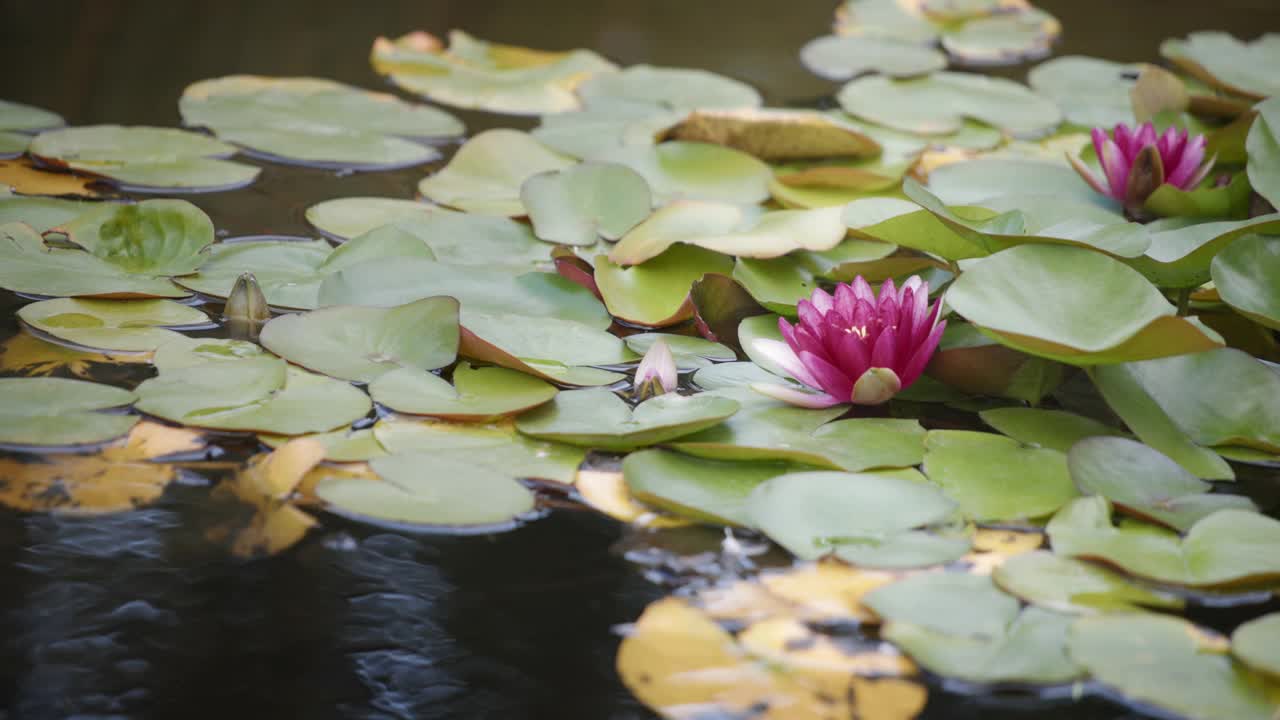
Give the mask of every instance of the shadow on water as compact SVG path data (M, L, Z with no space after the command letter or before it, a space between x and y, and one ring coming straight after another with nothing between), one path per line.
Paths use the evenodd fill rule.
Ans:
M612 667L618 641L610 628L635 619L647 603L665 593L611 549L622 534L616 523L585 512L560 511L509 534L474 537L425 537L385 533L325 517L324 529L280 557L245 562L229 559L223 547L206 541L208 487L174 486L157 507L96 519L0 513L0 704L14 720L75 717L487 718L576 718L626 720L652 717L622 688ZM547 48L592 47L620 62L699 66L758 85L771 104L810 103L835 87L805 72L795 56L801 44L829 27L833 1L708 3L704 2L589 0L549 2L293 2L254 0L175 3L87 0L83 2L7 2L0 6L0 96L60 111L73 123L177 124L176 99L190 81L233 73L324 76L366 87L382 86L366 62L375 35L459 27L483 38ZM1215 2L1041 0L1067 29L1058 53L1088 53L1121 60L1154 59L1160 38L1209 27L1248 36L1277 25L1275 0ZM427 166L396 172L346 174L265 164L261 180L246 190L189 198L210 213L222 237L256 234L314 234L302 218L305 207L326 198L356 195L411 197ZM1122 718L1130 713L1099 701L1030 705L933 692L925 718ZM470 132L496 126L530 127L531 120L462 112ZM17 298L0 295L0 338L14 333ZM1226 611L1206 611L1201 621L1227 625Z

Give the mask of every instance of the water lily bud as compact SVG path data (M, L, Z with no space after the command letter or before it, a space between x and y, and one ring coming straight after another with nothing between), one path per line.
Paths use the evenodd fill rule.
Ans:
M677 388L678 380L678 371L670 349L664 340L658 339L648 350L637 367L635 377L636 394L639 398L644 399L671 392Z
M1092 129L1093 146L1104 175L1100 178L1069 152L1067 158L1080 176L1098 192L1120 201L1132 215L1141 216L1141 210L1148 197L1162 185L1168 184L1185 191L1194 189L1209 174L1217 155L1205 159L1207 141L1204 135L1191 136L1187 131L1171 127L1158 136L1151 122L1131 130L1127 125L1118 124L1110 137L1101 127Z
M263 326L271 317L266 299L253 273L245 272L239 276L225 303L223 317L230 339L256 341Z

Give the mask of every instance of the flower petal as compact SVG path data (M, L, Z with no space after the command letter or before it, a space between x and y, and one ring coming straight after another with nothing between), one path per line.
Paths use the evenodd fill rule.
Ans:
M849 398L852 392L853 384L840 370L825 359L812 353L801 351L800 360L809 371L817 382L817 386L830 395L839 398Z
M1176 166L1168 168L1166 182L1184 190L1191 188L1190 180L1196 173L1204 159L1206 140L1203 135L1198 135L1189 141Z
M886 327L875 342L871 352L870 365L874 367L880 367L898 369L896 362L897 339L898 329L891 327Z
M1109 196L1123 201L1131 165L1131 161L1123 156L1122 152L1115 142L1107 141L1104 145L1099 157L1100 163L1106 175L1110 191Z
M818 387L817 381L801 361L799 357L786 343L766 338L756 338L752 344L752 348L756 353L780 368L796 380L805 385L816 388Z
M1065 155L1067 160L1080 177L1096 191L1101 194L1110 196L1110 190L1085 164L1071 153L1067 152ZM1101 157L1101 151L1097 154Z
M861 274L855 277L851 287L856 298L863 300L873 305L876 301L875 294L870 285Z
M827 313L833 306L834 302L832 296L824 290L820 288L815 288L811 294L810 301L817 310L823 314Z
M913 354L902 367L900 379L904 388L910 386L921 374L937 348L946 325L945 320L936 324L930 333L920 345L916 347Z
M678 370L671 351L664 339L658 339L645 354L638 365L635 374L635 384L639 386L655 380L663 393L669 393L676 390L678 382Z
M886 402L900 391L902 386L897 375L892 369L880 367L872 367L858 379L854 386L852 397L852 403L863 405L877 405Z
M854 378L858 377L870 367L870 348L862 337L856 333L844 333L840 340L837 358L840 369L849 377Z
M853 289L849 284L841 283L837 285L835 292L835 302L834 309L840 313L845 319L852 319L858 298ZM859 275L858 280L863 279Z
M753 383L748 386L756 392L792 405L809 408L825 408L840 404L842 401L824 393L811 393L793 387L771 383Z

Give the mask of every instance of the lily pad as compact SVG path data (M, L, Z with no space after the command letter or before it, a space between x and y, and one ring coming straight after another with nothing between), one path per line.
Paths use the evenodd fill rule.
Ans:
M813 290L820 285L810 263L798 255L789 255L783 257L768 259L741 258L735 263L732 278L741 284L759 304L773 312L794 316L798 302L811 296Z
M160 199L133 204L99 206L78 216L73 220L54 229L67 235L70 240L100 258L127 272L154 276L193 274L207 257L202 251L215 241L213 223L203 211L187 201Z
M625 451L674 439L713 426L738 411L738 403L728 399L701 394L687 397L672 393L658 396L644 402L632 409L614 393L603 388L562 392L553 401L518 418L517 429L524 434L537 438L614 451Z
M234 147L200 134L176 129L141 126L96 125L46 131L37 136L29 147L30 154L48 164L103 176L116 181L129 189L148 192L172 190L199 191L216 191L241 187L255 181L260 168L221 159L237 152Z
M891 623L909 623L950 635L971 636L1000 636L1019 612L1019 601L996 586L989 576L952 572L937 572L916 574L874 589L862 598L862 603L876 613L883 621Z
M732 278L721 274L711 273L694 282L690 291L690 301L693 306L695 326L703 337L725 344L741 354L741 346L738 334L739 327L744 318L768 313L741 284Z
M967 517L980 522L1027 520L1048 516L1078 494L1069 474L1065 455L1057 450L1026 447L1011 439L999 435L966 431L938 430L929 432L925 439L924 473L956 502Z
M881 145L854 124L833 114L814 111L748 108L731 110L696 110L662 133L662 139L709 143L736 149L768 162L792 160L843 158L873 158L881 154Z
M1079 205L1092 205L1112 210L1119 218L1118 206L1111 200L1095 192L1072 170L1064 164L1021 159L991 157L947 165L930 172L928 190L948 206L965 205L986 205L985 201L1011 195L1021 201L1030 195L1048 196L1064 204Z
M711 366L717 362L735 361L737 357L733 350L723 345L697 337L664 333L638 333L624 338L627 347L637 354L643 356L654 344L660 340L666 343L673 356L678 369L684 371L697 369Z
M1256 511L1258 507L1246 496L1210 493L1212 485L1198 479L1167 457L1147 446L1124 438L1096 437L1083 440L1075 445L1068 454L1068 465L1073 480L1083 493L1105 496L1117 508L1129 514L1182 531L1187 531L1202 518L1224 509Z
M1265 69L1280 61L1280 34L1265 33L1251 42L1242 42L1226 32L1203 31L1190 33L1185 39L1169 38L1160 47L1160 54L1199 79L1221 89L1255 99L1261 99L1280 94L1280 81Z
M627 145L653 145L659 132L677 122L683 117L682 113L643 104L621 103L610 103L581 111L543 115L539 126L529 133L537 140L561 153L586 160L590 160L608 152Z
M1144 255L1125 261L1156 284L1168 288L1195 288L1209 280L1211 263L1215 256L1238 238L1253 233L1280 233L1280 213L1272 213L1241 220L1201 222L1198 218L1168 218L1156 221L1146 226L1151 244Z
M0 227L0 286L11 291L36 295L110 298L185 297L189 294L165 278L131 273L86 251L49 247L30 226L20 223L11 223Z
M692 316L693 308L688 298L692 284L708 273L727 274L731 269L733 260L725 255L691 245L680 245L670 248L645 263L626 268L613 264L606 255L598 255L595 260L595 280L607 308L613 316L629 323L649 327L660 327L678 323Z
M285 435L261 434L257 437L263 444L273 449L278 448L291 440L303 438L316 441L322 445L325 451L324 460L332 462L363 462L389 453L377 440L371 427L358 430L344 428L335 431L303 435L298 438L292 438Z
M172 340L176 334L171 328L188 328L211 325L209 316L195 308L168 300L145 300L129 301L62 298L29 304L19 309L18 316L28 325L60 340L80 346L105 350L149 352Z
M904 42L920 44L930 44L937 40L939 29L921 12L897 0L846 0L837 11L835 30L837 34L858 37L890 38Z
M1102 561L1131 574L1157 582L1196 587L1206 587L1274 582L1280 575L1280 558L1270 551L1280 539L1280 521L1255 512L1235 509L1220 510L1196 522L1184 537L1163 527L1139 522L1122 523L1119 527L1112 524L1110 503L1100 495L1076 499L1062 508L1048 524L1047 529L1054 551L1062 555Z
M520 196L522 184L531 177L541 173L566 169L574 163L571 159L553 151L523 132L507 129L493 129L475 135L461 146L446 166L420 182L418 188L421 194L432 201L468 212L491 215L519 216L527 213Z
M966 393L1008 398L1036 404L1060 385L1065 375L1065 367L1059 363L1030 355L1008 348L982 333L972 325L961 322L950 322L934 355L926 368L929 376L952 388Z
M1211 277L1221 299L1245 316L1272 329L1280 329L1280 287L1273 281L1280 273L1280 236L1247 235L1234 241L1214 257L1210 267Z
M830 472L801 472L778 476L759 485L747 499L747 516L751 524L801 559L815 559L832 552L857 565L871 567L906 567L937 564L956 559L969 549L969 539L938 537L918 528L946 521L954 512L955 504L930 485L883 475Z
M436 206L416 201L381 197L344 197L324 201L308 207L305 213L306 220L315 228L326 235L341 240L348 240L385 225L404 220L427 216L439 210Z
M1273 679L1280 678L1280 613L1271 613L1245 623L1236 628L1231 637L1232 653L1246 664L1255 670L1268 675Z
M577 92L588 110L601 106L620 103L644 104L670 110L687 111L702 108L729 108L758 107L762 102L759 93L749 85L711 72L695 69L659 67L643 64L629 66L620 72L595 75L578 86Z
M1106 436L1122 436L1122 431L1093 419L1065 411L1026 407L1003 407L983 411L978 414L984 422L1003 434L1023 444L1052 449L1065 453L1084 438Z
M436 38L424 32L414 32L393 40L380 37L374 43L371 59L374 69L397 85L435 101L459 107L522 115L565 112L580 109L580 104L573 90L585 78L597 73L610 73L616 66L589 50L551 52L485 42L455 29L450 32L448 49Z
M656 145L627 145L602 153L592 160L627 165L646 179L657 203L664 204L676 199L700 199L742 204L758 203L769 197L768 182L772 173L765 163L746 153L723 146L700 142L667 141Z
M29 132L47 129L65 125L65 120L59 114L33 106L6 100L0 100L0 130Z
M383 234L399 235L407 245L407 236L415 237L428 247L436 260L445 264L483 266L516 274L546 267L552 259L552 247L538 240L527 225L505 217L477 215L441 210L424 217L403 219L369 232L364 235Z
M537 440L518 434L510 423L498 425L464 424L446 422L393 420L384 419L374 425L374 433L380 444L393 454L418 453L449 457L454 460L487 466L518 478L534 478L568 485L574 483L577 471L586 456L586 451L574 446Z
M746 501L752 490L761 483L776 476L805 469L803 465L781 462L753 461L748 462L706 459L659 449L649 449L629 454L623 462L623 473L630 492L642 502L701 522L719 525L749 525L746 515Z
M1248 131L1246 143L1247 159L1247 172L1250 183L1257 193L1270 201L1273 206L1280 206L1280 100L1273 99L1256 105L1255 110L1258 114Z
M100 411L129 406L137 397L134 393L120 388L79 380L59 378L0 378L0 443L7 445L32 446L54 446L99 443L124 435L139 421L138 416Z
M638 359L620 339L596 327L557 317L534 317L499 313L495 314L466 310L462 318L463 328L459 356L520 371L560 384L584 386L608 385L624 379L623 375L589 366L598 365L616 365Z
M1069 637L1070 656L1089 671L1095 679L1127 701L1174 715L1199 720L1215 720L1228 717L1243 720L1267 720L1273 717L1278 704L1274 688L1269 687L1258 676L1236 662L1225 651L1224 643L1182 618L1143 613L1108 615L1082 618L1072 625Z
M436 108L406 103L389 94L367 92L335 81L304 77L284 78L238 75L195 82L185 89L178 106L185 125L207 127L222 139L270 158L316 166L371 170L407 167L440 157L435 149L403 138L450 137L462 134L463 126L456 118Z
M594 245L599 239L616 240L649 215L652 201L648 185L644 178L627 166L605 163L584 163L567 169L534 175L523 183L520 193L521 201L527 210L538 237L549 242L571 245Z
M1174 307L1137 272L1118 261L1097 252L1063 245L1021 245L998 253L973 264L952 285L947 295L948 304L958 313L1009 346L1028 353L1078 365L1123 362L1213 349L1222 343L1217 334L1193 320L1177 316ZM1058 309L1053 315L1037 311L1045 306ZM1127 308L1124 314L1112 312L1115 307Z
M0 186L0 224L21 223L31 226L38 234L70 221L87 210L97 207L97 203L59 198L35 197L16 195Z
M302 314L289 314L272 319L262 329L260 341L264 347L292 362L335 378L368 383L397 368L437 369L455 362L459 342L458 302L451 297L430 297L392 308L352 306L328 307Z
M381 375L370 384L369 391L374 401L397 412L432 416L461 421L485 421L526 411L551 400L558 393L555 387L537 378L521 372L499 367L472 368L468 363L461 363L453 370L452 384L438 376L415 367L402 367Z
M0 131L0 158L15 158L20 156L25 153L30 142L31 136L19 133ZM3 183L9 185L15 184L11 181Z
M1000 587L1027 602L1056 612L1076 614L1092 614L1102 612L1138 612L1143 607L1166 609L1180 609L1185 604L1177 596L1146 589L1129 581L1121 574L1100 566L1041 550L1021 554L1007 559L993 571L992 578Z
M926 74L946 68L946 57L934 49L915 44L886 38L827 35L810 41L800 49L800 61L813 73L829 80L845 81L864 74L873 72L897 78Z
M316 485L316 494L327 504L330 511L353 519L387 524L421 530L440 530L450 532L490 532L514 527L520 517L529 514L535 508L535 498L529 490L504 472L490 467L432 454L398 454L370 460L369 466L383 479L379 482L362 479L324 478Z
M896 80L882 76L869 76L851 81L838 92L837 98L844 110L854 116L900 130L926 135L943 135L959 131L965 118L979 120L1016 136L1039 136L1056 127L1061 120L1061 113L1054 103L1037 95L1021 84L1000 78L952 72L937 72L925 77L906 80Z
M741 257L766 259L779 257L798 250L827 251L836 248L845 238L847 231L840 206L810 210L780 210L761 213L753 217L737 211L738 221L730 226L727 221L735 215L736 205L685 202L666 206L660 222L657 214L623 239L610 254L611 259L629 264L643 262L672 243L679 242L694 245L725 254Z
M1061 32L1061 25L1055 17L1041 9L1024 6L1014 6L1015 12L994 12L989 15L973 18L954 28L949 28L941 35L941 44L948 54L967 65L1006 65L1047 56Z
M741 387L760 382L777 382L778 376L762 368L753 362L727 362L713 365L699 369L694 373L693 384L706 391L712 391L736 387Z

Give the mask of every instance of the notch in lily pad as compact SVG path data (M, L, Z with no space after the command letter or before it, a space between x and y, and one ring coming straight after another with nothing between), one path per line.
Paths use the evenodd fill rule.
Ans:
M521 187L520 198L533 224L535 234L542 240L566 245L591 246L601 238L616 241L648 216L652 206L652 198L647 181L638 173L625 165L587 162L562 170L537 174L525 180Z
M482 422L519 414L550 401L558 392L554 386L538 378L518 371L500 367L473 367L464 361L455 368L452 375L452 384L439 376L416 367L401 367L381 375L370 384L369 391L373 399L380 404L400 413L426 415L455 421Z

